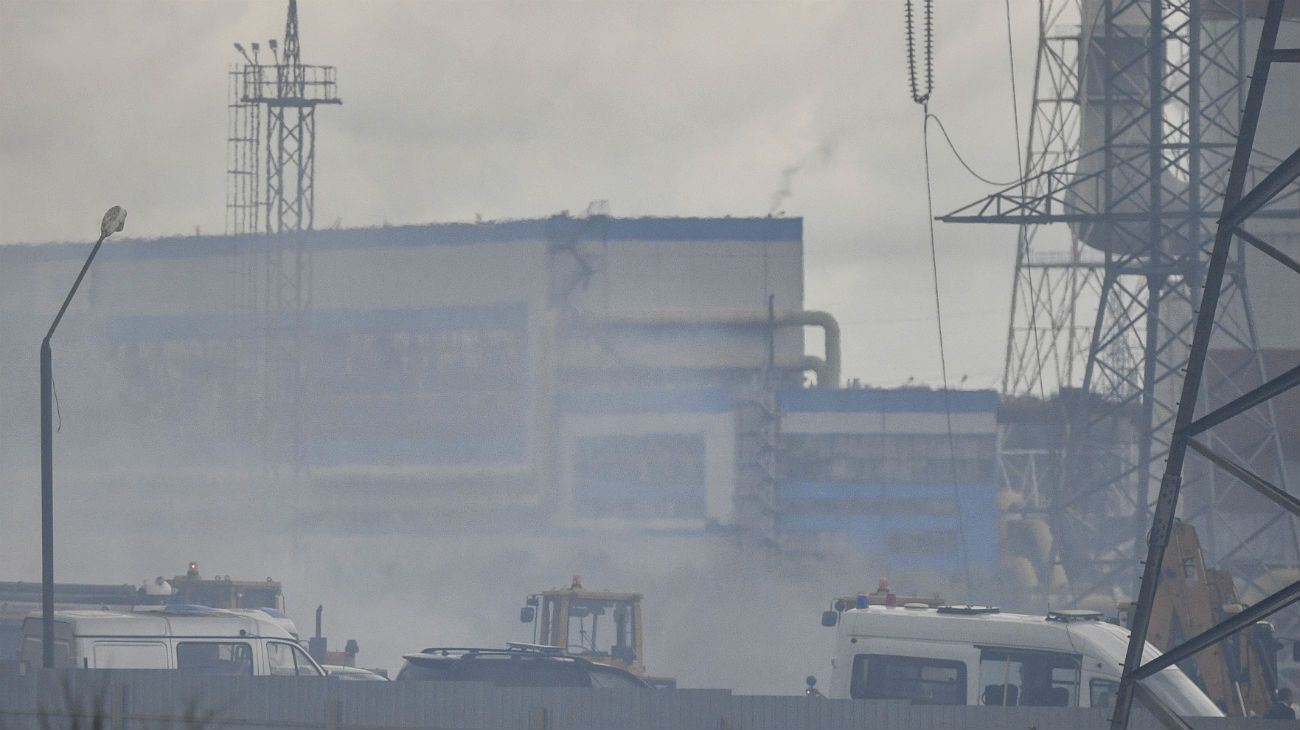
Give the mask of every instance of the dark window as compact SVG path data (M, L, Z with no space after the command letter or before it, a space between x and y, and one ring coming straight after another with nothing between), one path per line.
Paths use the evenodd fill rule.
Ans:
M996 443L994 435L958 434L950 441L945 435L931 434L787 434L782 437L782 472L784 478L813 482L850 483L887 483L950 484L955 480L960 484L983 484L995 482Z
M993 648L986 648L981 651L980 675L981 705L1073 707L1078 705L1080 656L1051 652L1018 651Z
M966 705L966 668L964 662L889 655L859 654L854 659L850 690L851 696L856 699L905 699L917 704L938 705Z
M249 644L230 642L181 642L176 646L177 669L204 674L235 675L253 675L252 651Z

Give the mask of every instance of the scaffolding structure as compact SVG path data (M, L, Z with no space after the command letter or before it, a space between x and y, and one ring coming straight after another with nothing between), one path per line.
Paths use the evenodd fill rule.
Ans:
M753 383L739 392L736 401L737 467L736 489L733 498L736 524L741 531L741 536L769 549L781 546L781 413L778 389L782 383L776 364L775 343L777 323L775 311L775 295L769 295L767 317L767 355L765 367L754 379Z
M1234 445L1235 438L1215 438L1215 432L1230 423L1263 413L1271 417L1274 400L1300 383L1300 364L1227 399L1205 400L1212 366L1211 345L1233 334L1223 323L1233 304L1229 298L1234 260L1247 245L1300 276L1300 263L1267 242L1257 226L1261 218L1300 209L1300 147L1282 159L1258 153L1254 148L1272 65L1280 63L1300 63L1300 47L1279 49L1275 46L1286 0L1269 0L1244 109L1207 266L1193 340L1155 510L1147 540L1146 560L1112 726L1113 730L1125 730L1133 700L1139 693L1140 681L1300 601L1300 581L1268 587L1263 598L1224 621L1170 649L1156 659L1143 662L1148 625L1181 495L1197 472L1184 460L1190 451L1223 472L1239 490L1236 499L1251 499L1265 506L1257 533L1269 530L1288 532L1294 539L1300 499L1288 492L1278 475L1259 471ZM1274 124L1295 124L1293 112L1289 118L1268 120ZM1256 535L1247 535L1243 544L1248 545Z
M234 45L246 62L232 70L230 86L227 183L227 234L241 236L236 245L233 292L240 371L255 373L257 412L244 422L256 423L255 435L266 450L267 463L275 468L287 463L296 474L305 469L304 352L312 300L312 253L300 233L314 227L315 115L317 106L342 104L337 92L335 67L302 64L296 0L289 0L282 49L274 38L268 42L270 62L264 63L260 44L251 43L251 54L239 44ZM242 238L260 231L264 236Z
M1227 181L1247 82L1243 71L1249 19L1241 3L1210 0L1044 0L1041 4L1035 90L1023 180L940 218L947 222L1016 224L1019 228L1012 314L1008 336L1003 394L1057 398L1061 444L1022 458L1050 462L1049 468L1013 468L1007 473L1036 482L1008 486L1048 497L1038 502L1052 534L1051 557L1041 568L1045 585L1059 565L1069 580L1066 602L1131 594L1138 580L1137 561L1152 514L1153 482L1167 453L1178 400L1175 388L1190 353L1196 303ZM1206 487L1181 515L1199 529L1212 561L1250 583L1280 565L1300 566L1300 549L1295 532L1256 511L1228 508L1241 492L1207 461L1188 469ZM1211 360L1217 401L1231 399L1264 383L1265 373L1246 284L1244 255L1238 248L1226 266L1219 333L1239 357ZM1276 419L1264 408L1234 437L1216 438L1215 448L1228 450L1253 471L1287 485ZM1042 474L1053 474L1053 484L1039 483Z

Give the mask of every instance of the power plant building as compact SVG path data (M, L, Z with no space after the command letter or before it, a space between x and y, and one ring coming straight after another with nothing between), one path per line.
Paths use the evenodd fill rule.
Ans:
M386 515L395 522L466 512L542 514L561 526L690 529L753 527L805 536L836 532L867 552L922 557L958 547L957 526L967 528L965 550L985 561L996 558L994 394L950 393L956 436L948 443L940 392L839 390L839 328L830 314L805 311L801 218L626 218L559 216L544 219L312 231L278 237L274 245L308 260L290 306L276 299L266 236L199 236L107 242L55 339L56 380L64 417L77 423L56 452L61 483L112 490L116 484L154 483L180 501L192 490L239 492L251 472L291 482L294 508L316 516ZM87 253L87 244L0 246L0 393L8 414L0 440L1 490L27 490L37 474L36 345ZM823 329L824 352L805 354L805 328ZM756 403L769 414L756 431L746 413Z

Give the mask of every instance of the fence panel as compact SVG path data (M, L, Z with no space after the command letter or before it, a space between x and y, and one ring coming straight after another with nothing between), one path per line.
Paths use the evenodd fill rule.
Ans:
M739 696L724 690L657 690L546 688L497 688L481 683L360 682L313 678L201 677L173 671L127 670L22 671L0 665L0 728L7 730L164 730L169 727L190 730L553 730L938 730L1101 730L1107 727L1107 711L1056 708L928 707L893 701L827 700L793 696ZM1192 721L1195 730L1294 730L1294 722L1205 718ZM1148 713L1134 717L1133 730L1162 730Z

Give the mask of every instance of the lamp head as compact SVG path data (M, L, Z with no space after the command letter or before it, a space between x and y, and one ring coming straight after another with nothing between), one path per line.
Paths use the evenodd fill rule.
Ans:
M105 213L101 223L101 235L104 239L116 232L123 230L127 212L120 206L114 206Z

